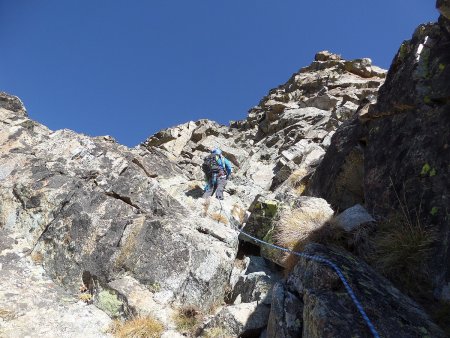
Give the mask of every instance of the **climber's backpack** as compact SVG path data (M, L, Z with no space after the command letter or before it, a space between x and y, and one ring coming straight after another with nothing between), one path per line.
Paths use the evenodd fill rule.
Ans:
M215 154L211 154L206 157L205 157L204 161L202 165L202 169L206 176L210 178L211 177L215 174L218 174L222 169L216 159L216 155Z

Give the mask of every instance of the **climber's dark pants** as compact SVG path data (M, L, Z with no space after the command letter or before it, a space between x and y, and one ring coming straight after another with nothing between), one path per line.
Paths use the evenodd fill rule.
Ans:
M216 197L219 199L223 199L223 193L227 183L227 181L226 177L221 177L217 179L216 193Z
M203 193L203 198L207 198L212 196L215 191L216 197L216 198L221 199L223 199L223 192L227 183L227 180L225 176L224 176L217 178L216 183L213 187L212 184L209 184L207 190Z

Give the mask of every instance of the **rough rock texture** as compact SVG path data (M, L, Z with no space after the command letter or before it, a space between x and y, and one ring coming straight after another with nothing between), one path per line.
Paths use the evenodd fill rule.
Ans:
M257 195L268 189L274 191L284 183L297 168L297 180L307 177L319 163L337 126L354 114L359 105L369 97L375 97L378 89L384 80L385 72L370 64L370 77L361 77L355 69L345 65L360 64L360 60L348 61L341 59L338 55L327 52L320 52L313 63L292 76L288 82L270 91L268 95L260 101L259 105L251 109L246 120L232 123L230 128L205 120L191 122L159 132L145 141L141 146L147 149L160 149L169 159L176 160L190 176L196 178L202 185L203 175L201 168L202 159L213 148L219 146L237 169L233 179L236 189L230 193L239 197L239 202L248 207Z
M0 155L0 227L12 236L22 238L29 251L42 258L44 268L52 279L77 293L82 282L93 294L106 295L102 290L110 280L120 278L126 271L145 287L157 284L161 292L165 292L169 302L191 304L206 309L223 299L225 286L232 268L237 248L237 236L227 227L208 218L199 218L200 210L185 208L159 185L155 178L182 177L182 171L156 150L149 151L142 149L131 150L117 144L108 137L91 138L68 130L52 131L27 118L25 110L16 98L2 94L2 107L0 111L0 144L2 151Z
M283 202L278 199L259 196L248 210L251 212L245 227L245 232L255 237L262 239L267 242L273 244L292 250L298 242L307 239L312 232L320 228L331 219L334 213L328 203L323 199L314 197L290 195L291 196L283 196ZM278 264L284 266L285 253L280 250L261 245L261 255ZM259 243L241 233L240 239L246 241L259 245Z
M450 48L450 36L444 24L448 21L448 1L438 1L437 5L443 15L437 24L420 25L415 31L411 40L403 42L393 61L384 85L380 89L377 102L369 102L358 110L355 116L343 124L335 133L327 152L306 189L307 193L325 198L336 208L343 210L357 203L365 205L370 214L381 220L392 217L396 214L423 228L434 241L431 247L433 252L426 263L429 269L425 274L436 298L449 302L450 298L450 252L448 244L450 236L449 206L450 200L449 160L450 156Z
M416 209L422 226L433 228L439 235L433 257L432 283L436 289L436 295L445 298L441 290L450 284L450 253L448 243L450 236L450 221L449 216L450 194L449 166L450 152L450 48L450 37L439 24L419 26L411 40L404 43L397 54L375 108L369 112L370 119L367 125L369 131L365 159L365 186L368 211L383 216L401 203L412 213Z
M348 232L353 231L359 227L367 223L374 222L376 221L373 218L361 205L357 204L357 205L347 209L333 219L333 223L334 225L343 229Z
M277 284L273 292L273 304L271 310L268 328L268 337L370 337L371 334L345 290L343 285L333 270L321 263L302 258L284 283ZM444 333L422 312L421 308L410 299L402 294L389 282L379 275L363 262L346 253L331 250L313 243L306 248L306 253L323 257L331 260L341 268L361 302L367 314L382 337L445 337Z
M53 282L46 274L39 262L39 257L33 256L34 260L30 260L29 250L23 238L12 236L0 228L0 337L66 337L77 338L82 333L84 337L111 337L106 332L111 320L108 316L93 305L87 305ZM43 324L42 318L46 318Z
M256 302L243 303L226 307L215 316L204 326L203 330L207 332L213 328L219 328L226 332L233 337L237 337L243 335L251 335L256 336L266 327L269 315L270 308L267 305Z
M235 304L252 302L257 301L267 305L271 305L272 295L272 287L277 281L281 279L280 275L270 269L262 257L254 256L245 257L246 262L246 266L237 277L235 281L230 280L230 284L232 287L231 295L229 297L228 302Z
M0 93L0 228L6 237L19 239L29 255L39 258L48 276L75 294L82 283L94 304L112 317L150 315L159 319L165 327L164 337L178 336L173 319L177 306L194 306L204 311L220 306L203 326L203 331L212 336L312 337L367 336L368 332L338 279L330 269L314 262L301 260L286 280L282 280L275 265L283 265L285 254L254 242L234 230L241 226L254 236L292 249L324 225L333 215L360 203L377 219L398 206L395 191L407 197L408 209L418 205L418 190L424 198L421 221L443 234L434 248L444 272L432 274L437 296L445 299L448 276L448 166L449 59L448 54L448 2L443 0L437 2L441 14L440 23L419 28L411 41L402 45L377 99L378 91L387 74L366 58L347 61L327 51L317 53L312 64L299 70L284 84L272 90L251 110L245 120L232 122L229 128L207 120L190 122L158 132L133 149L119 145L109 136L91 138L68 130L53 131L29 119L19 98ZM399 292L363 262L346 253L311 245L308 251L334 260L349 278L369 315L383 336L444 336L418 305ZM226 188L224 201L201 199L204 179L201 167L204 156L217 146L234 165L234 173ZM342 228L357 226L370 218L347 218L348 211L341 214ZM10 284L0 285L0 292L8 298ZM76 332L79 323L63 325L70 332ZM108 322L102 311L97 319L100 326ZM12 249L10 261L18 259L20 251ZM68 308L69 313L93 307L80 308ZM24 333L33 329L22 322ZM3 325L8 331L17 321ZM87 334L99 332L88 326Z

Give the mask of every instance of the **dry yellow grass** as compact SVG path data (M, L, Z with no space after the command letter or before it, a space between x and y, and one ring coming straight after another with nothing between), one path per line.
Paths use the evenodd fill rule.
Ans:
M150 317L137 317L123 322L120 320L115 320L111 325L109 332L113 334L116 338L158 338L162 335L164 328L162 324L154 318Z
M229 222L227 218L223 215L220 213L212 213L210 216L210 218L220 223L225 224L229 224Z
M274 238L277 244L292 250L297 243L307 240L310 234L328 222L330 217L322 211L296 209L284 211L280 216L280 218L276 226L276 230L274 236Z
M92 295L88 293L83 293L79 295L79 299L86 303L89 303L92 299Z
M305 178L308 172L304 169L297 169L292 173L288 179L289 183L293 187L296 194L300 195L304 192L306 188L306 185Z
M243 224L245 220L245 216L246 212L245 209L241 208L239 205L235 204L234 204L232 208L231 213L232 214L234 218L238 220L240 224Z
M309 210L295 209L285 211L281 214L273 237L276 244L294 251L302 251L307 244L313 242L323 242L325 239L320 237L332 237L334 233L333 231L328 231L330 227L328 224L330 216L324 212L319 210ZM288 273L291 271L298 261L298 257L288 253L283 260L283 265Z
M175 315L174 320L178 331L184 334L188 334L193 335L198 328L199 323L201 318L201 313L196 307L192 306L185 306L187 307L180 308Z
M392 280L397 282L413 293L420 291L421 283L426 280L425 276L427 269L427 263L431 257L432 253L433 244L436 240L436 232L432 229L426 228L418 222L413 222L398 213L396 216L392 216L387 220L379 224L379 228L376 234L371 240L372 249L370 254L367 258L376 268Z
M404 187L402 196L394 189L398 202L398 209L392 211L390 215L384 221L380 222L376 233L371 239L371 254L365 257L376 269L380 271L403 290L416 298L420 297L425 299L433 297L428 275L429 265L432 258L434 242L436 243L438 236L433 226L426 227L421 222L421 203L414 209L409 209L406 194L406 188ZM392 188L394 184L391 178Z
M35 252L31 254L31 258L34 263L39 265L43 263L43 256L41 252L37 251L38 252Z
M225 328L219 327L214 327L204 331L201 336L201 337L206 338L230 338L235 336L233 335L231 335Z
M16 318L16 313L14 311L1 308L0 309L0 318L7 321Z

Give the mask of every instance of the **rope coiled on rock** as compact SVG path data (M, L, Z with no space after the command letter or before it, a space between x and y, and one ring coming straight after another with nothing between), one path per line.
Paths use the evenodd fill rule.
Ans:
M241 234L248 237L257 242L275 249L301 257L322 263L326 264L333 269L340 279L344 286L347 292L370 331L375 338L381 338L375 327L369 318L364 309L361 303L339 267L334 263L328 259L320 256L315 255L311 255L303 252L298 252L273 244L267 242L257 238L243 231L245 224L241 229L233 225L226 213L225 216L228 220L230 225ZM221 213L223 209L220 199L219 201L221 208Z

